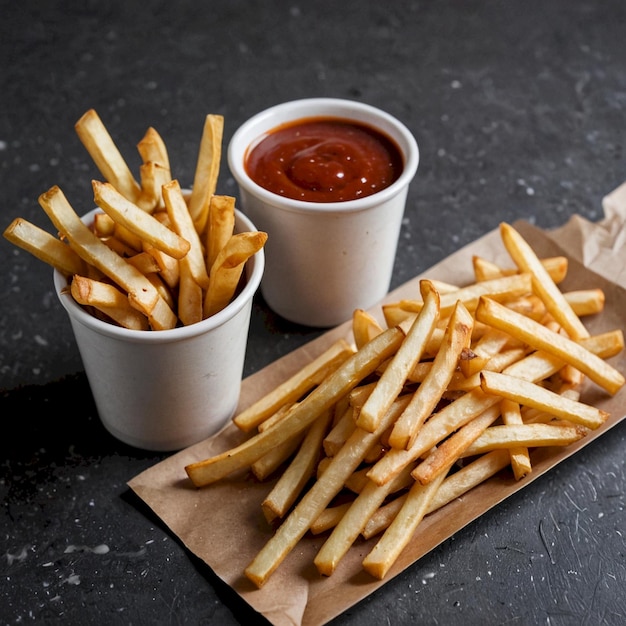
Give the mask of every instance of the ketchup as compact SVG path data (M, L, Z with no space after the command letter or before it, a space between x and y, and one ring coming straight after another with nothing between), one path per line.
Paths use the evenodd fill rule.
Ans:
M400 177L403 167L403 159L400 150L391 139L376 129L361 123L330 117L315 117L302 119L282 125L271 131L248 154L245 165L248 175L259 185L276 194L298 200L313 202L337 202L353 200L371 195L389 186Z

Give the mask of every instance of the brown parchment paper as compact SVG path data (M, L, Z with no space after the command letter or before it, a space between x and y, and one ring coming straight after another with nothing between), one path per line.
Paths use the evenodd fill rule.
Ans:
M292 625L315 626L324 624L361 600L488 510L591 442L621 421L626 414L626 388L612 398L589 382L584 389L582 399L609 412L611 416L603 426L566 449L538 449L533 457L534 467L532 474L517 483L509 472L503 472L423 520L411 542L383 581L377 581L361 570L361 562L376 540L356 542L330 578L321 578L312 563L326 536L306 536L261 589L256 589L243 575L243 571L270 536L271 530L264 520L260 504L274 482L259 484L239 476L201 489L193 488L183 468L188 464L218 453L239 443L244 437L232 423L215 436L171 456L128 481L129 487L152 509L191 552L201 559L251 606L277 626ZM577 216L555 231L545 233L525 222L516 222L515 226L542 257L565 253L570 260L568 276L562 288L567 290L600 286L606 293L606 310L600 315L584 319L592 334L624 327L626 316L626 184L603 198L604 218L600 223L591 223ZM512 266L496 229L390 293L385 302L419 296L419 280L424 277L462 284L473 281L471 258L477 254L505 265ZM320 353L340 336L352 341L349 321L242 381L241 410ZM626 373L626 355L622 354L610 362ZM380 318L380 306L371 311Z

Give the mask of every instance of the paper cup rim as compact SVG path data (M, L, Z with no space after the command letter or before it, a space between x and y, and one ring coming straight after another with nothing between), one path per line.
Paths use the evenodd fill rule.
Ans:
M260 285L264 271L265 261L264 250L262 249L248 260L246 270L247 278L243 289L225 308L200 322L165 330L141 330L129 329L98 319L85 310L73 297L70 292L67 278L55 268L53 272L53 280L57 296L61 304L72 318L94 331L106 336L129 342L155 344L186 340L208 332L219 327L237 315L254 296ZM249 218L235 208L235 232L249 231L254 233L258 230ZM80 218L86 224L92 223L94 214L104 212L100 209L97 207Z
M344 213L364 210L383 203L403 191L410 183L415 176L419 163L420 154L416 139L406 125L386 111L362 102L338 98L305 98L275 105L256 114L243 123L234 133L228 145L227 156L230 171L237 182L246 192L258 197L265 203L281 209L299 212L314 213ZM366 197L353 200L334 202L312 202L288 198L267 190L252 180L245 170L244 163L249 150L256 145L273 129L283 124L303 118L325 116L339 118L367 124L389 136L397 144L403 155L404 161L403 171L397 180L389 186Z

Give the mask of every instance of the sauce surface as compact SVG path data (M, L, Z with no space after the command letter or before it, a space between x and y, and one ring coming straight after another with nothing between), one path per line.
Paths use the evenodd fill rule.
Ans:
M254 147L247 156L245 167L248 174L257 184L276 194L298 200L313 202L337 202L353 200L371 195L389 186L400 177L403 167L402 154L394 142L384 134L364 124L330 117L302 119L280 126L273 130Z

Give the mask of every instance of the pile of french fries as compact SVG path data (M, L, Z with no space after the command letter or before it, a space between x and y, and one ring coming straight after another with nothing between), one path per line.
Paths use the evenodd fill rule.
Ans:
M426 516L506 468L518 481L533 471L533 451L546 446L568 446L603 424L609 414L580 400L581 385L586 378L612 396L625 384L624 376L606 361L623 350L624 340L621 328L591 337L580 318L603 311L606 296L598 288L564 293L559 286L568 271L566 257L539 258L518 231L504 222L499 231L513 263L506 269L478 256L473 259L475 283L461 287L432 280L422 280L417 298L382 305L383 323L364 310L355 311L352 322L353 342L341 340L234 418L235 425L248 434L240 445L209 458L185 465L186 473L196 487L204 487L238 472L256 481L274 477L260 509L274 533L245 570L245 576L260 588L307 533L327 536L313 561L321 576L331 576L342 559L359 538L377 538L371 551L361 560L363 569L382 581Z
M216 194L223 132L223 116L209 114L205 118L191 193L185 192L172 174L166 143L151 126L137 145L141 160L139 181L135 177L96 111L90 108L75 124L75 130L105 181L92 180L95 205L103 211L97 212L92 225L85 225L58 185L39 196L39 203L58 232L54 235L22 218L15 218L3 234L11 242L51 265L68 278L73 298L100 319L134 330L163 330L196 323L213 315L227 306L237 292L247 260L265 246L267 234L259 231L235 233L235 201L233 197Z

